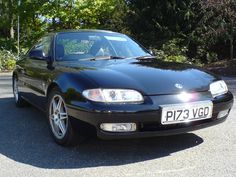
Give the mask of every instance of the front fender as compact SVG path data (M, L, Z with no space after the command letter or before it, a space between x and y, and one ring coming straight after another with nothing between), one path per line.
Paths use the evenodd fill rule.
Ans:
M82 95L83 90L93 88L99 87L98 86L95 82L91 80L87 77L81 73L63 73L59 75L58 75L49 86L49 89L50 87L50 85L54 85L58 86L61 91L64 95L66 103L66 104L71 105L73 105L73 101L80 102L86 102L86 100ZM49 90L50 93L50 89Z

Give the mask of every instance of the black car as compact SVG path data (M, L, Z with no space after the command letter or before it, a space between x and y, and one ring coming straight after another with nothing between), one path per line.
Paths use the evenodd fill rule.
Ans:
M26 105L28 102L46 112L52 134L57 143L63 145L70 145L81 141L91 130L96 130L97 136L104 139L145 137L178 134L214 125L225 121L233 104L233 96L228 90L224 81L220 78L193 66L185 64L165 62L151 55L149 51L126 35L109 31L97 30L81 30L77 31L65 31L48 34L42 38L19 60L13 73L13 89L16 105L20 107Z

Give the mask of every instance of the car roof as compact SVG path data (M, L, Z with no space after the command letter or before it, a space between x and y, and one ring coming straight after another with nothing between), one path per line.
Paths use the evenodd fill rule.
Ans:
M108 30L93 29L85 29L73 30L69 29L71 30L62 30L48 33L48 34L52 34L56 35L54 34L69 33L84 32L93 32L97 33L95 32L101 33L105 33L116 34L120 34L122 33L115 32Z

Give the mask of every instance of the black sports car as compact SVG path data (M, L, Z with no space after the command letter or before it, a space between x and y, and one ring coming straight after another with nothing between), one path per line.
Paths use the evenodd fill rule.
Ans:
M233 95L228 91L227 86L220 78L198 68L185 64L166 62L160 60L139 44L125 35L109 31L95 30L81 30L77 31L65 31L48 34L42 38L19 60L13 73L13 91L17 107L23 106L28 102L46 112L52 134L56 142L62 145L70 145L81 141L91 130L96 130L97 136L105 139L124 138L145 137L176 134L190 131L214 125L225 121L233 104Z

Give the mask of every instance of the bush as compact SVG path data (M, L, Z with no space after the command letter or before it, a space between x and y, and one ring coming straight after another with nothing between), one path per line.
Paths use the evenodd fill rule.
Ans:
M0 37L0 51L2 47L2 49L4 49L15 52L17 52L17 46L16 48L17 45L15 40L10 38L11 39L7 38Z
M16 60L10 59L6 61L6 70L13 70L15 66L16 62Z
M180 39L173 39L162 45L161 50L155 50L154 48L154 53L156 54L158 58L166 61L177 62L184 63L188 62L187 59L186 55L187 49L186 47L180 47L179 42L180 44Z
M177 62L182 63L186 63L187 62L187 58L183 55L173 55L169 56L165 59L168 61Z
M216 53L212 52L207 52L207 56L206 54L207 58L207 62L210 63L216 62L218 59L218 55Z
M16 56L15 58L14 54L9 51L4 49L0 49L0 71L6 71L13 70L15 66L16 60Z

